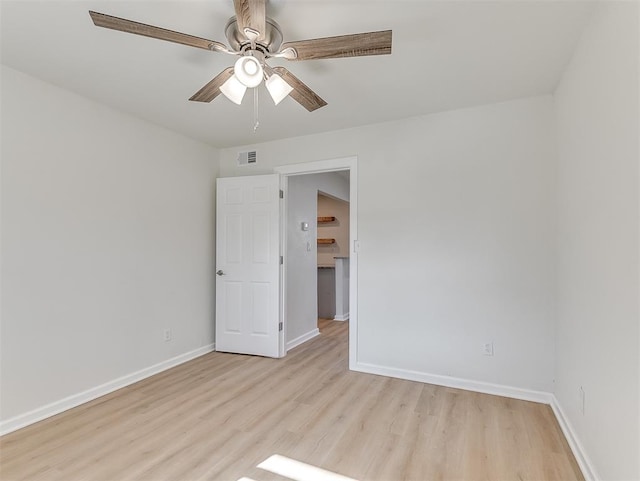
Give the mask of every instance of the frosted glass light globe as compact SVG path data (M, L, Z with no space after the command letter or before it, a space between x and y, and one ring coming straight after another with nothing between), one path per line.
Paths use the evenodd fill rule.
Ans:
M244 56L237 60L234 66L234 73L238 80L244 85L249 88L257 87L263 81L263 69L259 62L256 58L249 56Z

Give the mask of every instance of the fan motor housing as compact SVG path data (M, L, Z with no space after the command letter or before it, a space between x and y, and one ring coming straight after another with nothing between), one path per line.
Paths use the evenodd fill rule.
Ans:
M256 42L257 47L260 47L265 50L265 53L277 53L282 43L283 38L280 26L273 20L267 17L265 22L266 30L263 40ZM245 50L251 46L251 42L246 37L238 28L237 18L234 16L229 19L225 28L225 34L232 50L237 51L241 51Z

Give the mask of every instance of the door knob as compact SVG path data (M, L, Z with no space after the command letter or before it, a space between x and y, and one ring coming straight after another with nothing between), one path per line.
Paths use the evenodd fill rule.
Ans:
M219 270L215 273L219 276L223 276L224 274L225 273L221 270Z

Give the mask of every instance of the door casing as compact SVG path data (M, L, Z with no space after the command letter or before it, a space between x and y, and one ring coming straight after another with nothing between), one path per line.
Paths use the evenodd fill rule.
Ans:
M358 304L357 300L358 252L359 243L357 233L357 196L357 156L349 157L287 165L274 168L274 172L280 174L280 187L284 193L285 201L280 204L281 231L280 240L280 251L283 256L287 251L286 239L287 223L288 178L292 176L350 170L350 214L349 236L350 240L349 253L349 267L350 271L349 286L349 369L353 370L357 364L358 332ZM280 334L279 353L280 357L286 356L286 342L284 337L287 327L286 269L281 265L280 274L280 306L281 318L284 328ZM287 259L285 255L284 261L286 266Z

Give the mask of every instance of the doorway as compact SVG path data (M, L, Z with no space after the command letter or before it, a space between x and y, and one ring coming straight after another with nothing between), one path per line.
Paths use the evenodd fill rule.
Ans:
M317 210L305 214L299 203L295 202L300 192L310 180L310 174L325 174L341 172L348 190L347 199L349 203L349 239L345 254L347 266L350 273L348 284L349 328L349 366L352 370L357 360L357 252L358 245L357 233L357 157L338 159L300 164L275 168L276 173L281 175L281 184L285 200L282 204L282 251L285 258L282 273L281 308L285 342L281 346L281 355L284 356L287 350L317 335L317 237ZM317 188L313 193L313 207L317 206L317 191L326 192L326 188Z

